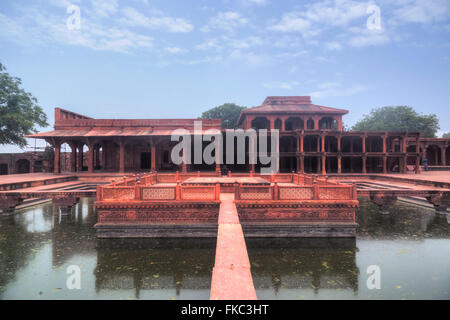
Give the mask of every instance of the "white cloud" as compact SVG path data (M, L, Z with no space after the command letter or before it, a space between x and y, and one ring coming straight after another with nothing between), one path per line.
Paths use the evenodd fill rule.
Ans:
M285 89L290 90L295 88L293 87L299 86L300 84L299 82L295 81L292 81L288 82L273 82L265 83L262 85L266 88L271 89Z
M403 0L396 3L400 6L394 10L394 22L397 21L397 22L428 23L445 20L449 16L450 10L450 4L448 0Z
M214 29L222 30L230 32L239 27L244 25L248 23L248 20L239 13L231 11L221 12L216 15L210 19L208 25L202 28L202 31L208 32Z
M268 4L269 1L267 0L246 0L250 3L258 5L264 5Z
M169 53L172 54L178 54L187 52L187 50L185 49L180 48L176 47L167 47L163 49L165 50L164 51Z
M95 13L96 14L102 17L107 17L117 12L118 8L118 0L91 0L91 4L93 9Z
M120 20L121 23L128 26L137 27L144 27L154 29L160 29L165 30L169 32L179 32L184 33L192 31L195 27L185 20L181 18L176 18L168 16L161 15L149 17L141 13L135 9L130 7L125 7L127 8L122 9L123 16Z
M334 51L338 51L342 50L342 45L339 43L335 41L333 41L325 43L325 48L328 50Z
M340 96L351 96L365 91L366 87L362 85L358 84L347 87L343 87L340 83L334 82L324 82L326 83L319 84L318 87L319 90L309 93L309 95L313 98L339 97Z

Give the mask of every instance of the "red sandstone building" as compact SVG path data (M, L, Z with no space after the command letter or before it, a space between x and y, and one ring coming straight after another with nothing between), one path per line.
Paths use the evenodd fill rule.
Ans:
M308 96L295 96L291 97L267 97L261 106L245 109L241 114L238 122L242 129L280 129L280 172L291 172L327 174L354 173L382 173L420 171L421 160L426 156L431 166L445 166L450 164L450 139L422 139L419 132L356 132L343 130L342 116L348 113L347 110L315 105ZM54 130L28 136L27 137L44 139L54 147L54 173L61 173L61 145L66 144L71 148L70 171L108 172L165 171L220 171L220 165L192 164L174 165L170 158L171 150L178 142L172 142L170 138L173 130L183 128L193 133L195 119L94 119L56 107ZM252 165L226 165L231 171L259 171L260 163ZM210 129L221 129L221 120L202 120L203 131Z

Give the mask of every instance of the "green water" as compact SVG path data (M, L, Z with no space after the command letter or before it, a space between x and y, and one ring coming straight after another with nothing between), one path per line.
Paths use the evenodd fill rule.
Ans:
M209 299L216 239L146 240L97 240L93 226L96 220L92 199L84 199L75 207L71 216L61 217L53 213L53 205L49 203L22 210L12 217L1 217L0 222L0 299ZM434 215L434 211L399 202L388 217L380 215L377 208L367 201L362 200L356 219L360 226L356 240L346 239L246 239L255 287L259 299L450 299L450 225L445 216ZM69 290L66 285L68 267L73 265L80 266L81 289ZM379 266L381 289L368 290L366 269L371 265Z

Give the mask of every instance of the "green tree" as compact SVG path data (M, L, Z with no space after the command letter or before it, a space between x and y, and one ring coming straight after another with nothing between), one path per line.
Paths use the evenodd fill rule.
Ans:
M437 132L439 129L439 120L435 114L425 115L418 114L414 109L408 106L388 106L375 109L372 110L370 114L364 116L364 118L355 124L351 129L355 131L398 131L421 132L423 137L435 137Z
M222 128L229 129L233 129L238 127L237 121L242 110L243 110L247 107L237 105L233 103L227 103L208 110L202 113L201 119L222 119Z
M447 132L443 134L442 138L450 138L450 132Z
M48 126L47 117L40 106L37 105L37 99L21 88L21 79L9 75L3 65L0 62L0 145L9 144L16 144L23 148L28 144L23 136L37 132L35 125L43 127Z

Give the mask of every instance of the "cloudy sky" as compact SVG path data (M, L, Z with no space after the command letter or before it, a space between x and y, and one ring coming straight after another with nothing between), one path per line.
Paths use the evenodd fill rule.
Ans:
M313 103L351 110L344 120L349 127L376 106L409 105L421 113L435 113L440 117L441 131L450 131L450 0L382 0L370 1L332 0L315 1L271 0L23 0L8 1L0 0L0 62L6 66L9 73L22 79L25 89L35 95L53 123L53 107L61 107L96 118L197 118L203 111L226 102L232 102L249 107L259 105L268 95L312 95ZM18 150L10 146L0 146L0 153Z

